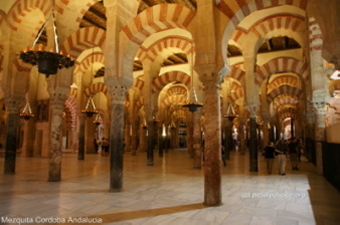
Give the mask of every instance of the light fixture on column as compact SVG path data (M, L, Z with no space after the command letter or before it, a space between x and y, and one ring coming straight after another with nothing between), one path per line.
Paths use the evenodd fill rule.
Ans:
M226 114L224 115L224 119L225 118L229 119L229 121L233 121L234 119L238 117L238 116L235 112L234 108L233 108L232 104L228 104L230 105L228 106Z
M96 114L96 116L93 122L95 124L98 126L98 125L103 124L103 120L100 114L98 114L100 113Z
M191 70L191 89L189 95L189 102L182 106L188 108L190 112L196 112L199 107L203 107L203 103L198 102L196 94L194 87L194 81L193 64L193 53L192 51Z
M33 114L30 106L28 102L27 102L21 113L18 115L25 120L29 120L30 118L34 117L34 114Z
M174 123L175 122L171 122L170 127L170 129L176 129L176 127Z
M64 67L68 68L73 66L75 62L71 57L63 55L59 48L57 29L55 20L54 7L54 0L52 0L52 7L51 14L43 25L41 29L33 43L29 49L24 50L20 53L19 58L23 60L26 63L28 63L34 66L38 64L38 72L46 75L47 78L49 75L56 74L58 70ZM55 47L54 51L46 51L39 49L35 49L35 45L39 39L45 27L47 22L52 16L53 31L54 33L53 41L54 39L54 47Z
M144 118L143 124L142 122L141 128L146 129L148 128L146 120Z
M229 119L229 121L233 121L234 119L238 117L236 113L235 112L234 108L231 103L228 106L226 113L223 117ZM227 100L230 96L231 91L231 87L230 80L228 79L226 79L228 85L227 89L228 87Z
M85 114L87 114L85 115L89 118L93 116L94 114L98 114L98 110L97 110L93 100L92 96L90 96L87 102L85 109L84 108L81 112Z

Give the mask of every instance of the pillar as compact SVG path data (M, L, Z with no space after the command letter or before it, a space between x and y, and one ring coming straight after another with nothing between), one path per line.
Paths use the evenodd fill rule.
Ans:
M78 160L84 160L85 158L85 125L86 115L82 114L80 115L79 116L80 120L79 125L78 144Z
M18 132L19 114L19 110L23 103L23 98L15 97L9 97L5 98L7 114L6 119L7 130L6 143L5 151L4 170L4 174L13 174L15 173L16 161L16 156L17 138Z
M110 177L109 192L119 192L122 190L123 180L123 157L124 147L123 143L124 133L124 105L125 99L127 92L127 87L119 85L114 85L108 80L108 85L111 96L111 101L112 109L111 113L110 134Z
M193 112L193 156L193 168L196 169L201 169L202 165L202 142L201 123L201 119L202 109L198 107L197 111Z
M218 91L219 89L219 85L217 79L218 75L214 73L201 77L204 79L201 79L205 86L205 95L204 114L205 118L204 125L205 130L204 163L204 179L205 183L204 198L204 205L211 206L217 206L222 204L221 181L221 123L220 96Z
M51 114L50 129L50 154L49 169L49 173L48 182L59 182L61 179L61 172L62 150L62 113L64 109L64 103L67 97L69 89L67 88L57 87L54 91L50 91L50 110Z
M249 121L249 128L250 130L249 135L250 133L249 140L249 168L250 172L258 172L258 149L257 130L257 123L256 119L257 111L257 105L247 105L250 116Z
M131 155L135 156L137 151L138 146L137 145L138 132L139 126L139 122L138 120L134 120L132 123L132 129L131 146Z

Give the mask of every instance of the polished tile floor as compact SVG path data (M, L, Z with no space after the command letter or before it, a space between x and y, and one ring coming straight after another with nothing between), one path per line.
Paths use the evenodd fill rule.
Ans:
M266 174L263 158L259 157L259 173L248 173L247 164L248 160L247 156L241 155L237 152L232 152L227 166L222 168L222 193L223 205L216 207L206 207L202 206L204 189L203 170L192 169L192 161L185 150L174 150L165 153L162 159L155 153L155 166L146 166L146 153L140 153L136 156L131 156L129 152L124 155L124 191L117 193L108 193L109 173L109 158L98 155L86 155L85 161L78 161L76 154L69 153L63 155L62 168L62 181L57 183L47 182L48 166L48 159L17 157L16 175L6 175L0 174L0 223L10 224L77 224L166 225L240 225L244 224L257 225L275 224L280 225L340 225L340 193L322 176L317 174L314 166L305 161L301 162L299 171L292 171L288 163L286 176L277 175L277 171L271 175ZM4 158L0 157L0 165L3 169Z

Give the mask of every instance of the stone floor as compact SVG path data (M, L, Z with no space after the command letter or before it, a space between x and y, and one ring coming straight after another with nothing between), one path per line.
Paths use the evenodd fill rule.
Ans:
M266 175L263 158L259 156L259 173L248 173L247 164L248 160L247 156L241 155L237 152L233 152L227 166L222 168L222 193L223 205L216 207L206 207L202 205L204 188L203 170L192 169L192 161L185 150L174 150L165 153L163 158L159 158L155 153L155 166L146 166L146 153L140 153L136 156L132 156L127 152L124 157L124 191L117 193L108 193L109 173L109 158L98 155L86 155L85 161L78 161L75 153L64 154L62 164L62 181L57 183L47 182L48 166L48 159L34 158L17 158L16 175L6 175L0 174L0 219L2 224L74 224L168 225L240 225L244 224L259 225L275 224L280 225L338 225L340 220L340 193L322 176L317 174L314 166L305 161L301 162L299 171L292 171L288 163L286 176L274 175ZM4 158L0 156L0 165L2 170Z

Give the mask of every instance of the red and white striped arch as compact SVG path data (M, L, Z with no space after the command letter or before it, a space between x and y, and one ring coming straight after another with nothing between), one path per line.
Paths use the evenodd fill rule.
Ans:
M276 109L280 106L287 105L294 105L298 104L299 100L298 97L290 95L284 94L277 96L273 101L273 105L274 109Z
M105 59L103 53L97 53L99 52L92 54L89 55L80 62L81 63L76 64L76 66L74 72L75 73L85 73L87 69L91 67L92 63L94 63L98 62L103 64L103 66L105 62L104 61Z
M76 99L72 96L70 96L65 102L65 106L69 109L71 116L71 125L72 127L76 127L77 109Z
M159 55L165 49L169 48L173 48L180 49L184 54L188 55L193 52L192 40L183 37L175 36L168 36L161 39L159 40L148 48L140 48L138 52L137 53L137 57L143 62L147 61L153 62Z
M226 78L230 77L235 79L239 81L243 80L243 79L245 76L245 71L243 70L238 66L233 66L228 76L226 76Z
M187 8L181 4L160 4L149 8L145 10L136 16L128 25L123 28L123 32L128 39L133 42L140 46L144 41L147 38L152 34L164 30L174 28L186 28L194 16L196 12Z
M283 5L290 5L306 10L307 6L308 0L259 0L247 2L246 0L221 0L217 5L217 6L221 12L229 18L234 26L235 27L246 17L252 13L256 11L261 10L267 8Z
M174 96L169 96L165 98L162 102L162 105L165 107L167 107L173 104L177 105L179 104L183 104L187 101L187 97L182 95L172 95Z
M187 96L188 91L185 87L181 86L176 86L169 88L167 92L167 96L176 95L180 95Z
M185 85L188 86L190 83L190 79L191 79L189 75L181 71L170 71L172 72L168 72L157 77L152 83L152 87L153 91L159 91L163 89L167 84L174 82L181 82Z
M265 64L261 66L256 68L256 72L255 83L259 85L272 74L279 73L291 72L301 76L307 82L310 78L309 68L308 65L301 61L291 57L279 57L281 58L276 58L271 60Z
M278 112L280 116L281 119L284 120L287 118L295 118L297 114L297 109L294 107L285 107L283 108L279 111Z
M141 76L140 76L134 79L133 87L135 87L140 90L142 90L144 86L144 79L143 81L144 75L143 75Z
M108 90L106 85L104 83L100 82L92 84L84 90L84 93L87 97L95 95L96 93L103 92L106 96L108 91Z
M267 88L267 92L271 92L272 90L277 88L280 86L285 85L289 85L294 87L299 88L301 89L302 87L300 79L296 76L293 76L288 74L286 75L281 75L276 77L272 80L270 82Z
M235 102L239 99L244 98L244 92L243 88L240 84L236 82L232 82L230 96L229 95L229 99L231 102Z
M17 30L20 25L20 24L22 20L20 19L33 9L31 8L38 8L45 15L46 19L48 15L49 14L52 7L51 3L50 1L38 0L27 0L23 1L15 1L15 2L9 11L7 15L7 19L8 25L13 31Z
M302 99L303 93L302 89L294 87L287 85L283 85L273 90L269 93L267 95L267 100L268 102L272 102L277 96L284 95L288 95L295 96Z
M248 29L248 31L246 31L242 29L237 28L233 34L232 39L236 42L241 39L243 35L250 35L246 32L253 33L259 38L263 37L264 36L271 31L281 29L283 29L295 32L302 28L300 27L305 25L305 22L303 17L294 15L286 14L276 14L263 20L260 20L253 24L253 26Z
M183 111L183 107L182 104L172 104L169 108L169 113L172 114L174 113L172 112L179 111Z
M97 46L101 47L103 44L105 40L105 31L99 28L95 27L85 27L78 30L70 36L65 40L62 46L62 51L65 53L69 54L71 57L76 58L85 50L93 47Z

